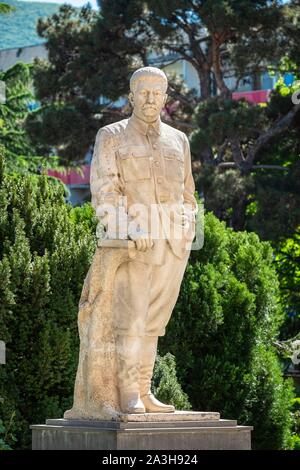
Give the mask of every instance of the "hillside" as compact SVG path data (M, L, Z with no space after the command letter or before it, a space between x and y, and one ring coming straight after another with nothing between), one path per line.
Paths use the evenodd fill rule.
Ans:
M16 10L10 14L0 15L0 50L10 48L41 44L45 42L43 38L39 37L36 31L36 24L39 17L46 17L51 15L58 11L60 5L52 3L42 2L24 2L16 0L2 0L6 3L15 6Z

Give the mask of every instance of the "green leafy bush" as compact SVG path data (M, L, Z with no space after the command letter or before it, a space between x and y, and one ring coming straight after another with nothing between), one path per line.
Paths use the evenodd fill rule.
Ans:
M277 449L291 447L290 433L292 386L283 380L273 344L282 320L278 299L278 283L273 264L273 254L269 243L260 241L255 233L233 232L211 214L205 216L205 243L203 249L192 253L179 298L165 337L160 339L160 353L165 356L157 360L153 382L154 390L162 400L171 401L179 408L188 409L190 400L194 410L220 411L224 418L236 418L241 423L254 425L253 442L255 448ZM58 417L71 406L75 374L78 358L77 305L86 273L94 251L96 221L90 205L74 209L65 203L63 185L45 176L31 175L8 175L0 168L0 331L7 348L7 364L0 369L0 394L5 400L0 412L0 416L7 430L13 412L15 416L10 432L17 440L17 444L8 439L8 445L18 448L30 448L30 424L44 422L46 418ZM176 378L175 361L171 354L175 356L179 381L189 398L182 391Z
M5 429L3 425L2 420L0 420L0 451L3 450L11 450L11 447L5 443L3 436L5 433Z
M7 364L0 371L0 395L5 398L0 414L17 439L16 444L11 434L7 434L9 444L15 448L30 448L31 440L29 424L44 423L46 418L59 417L71 406L78 358L77 306L85 275L88 269L95 246L96 219L90 203L74 209L64 202L64 186L44 176L5 175L2 168L0 183L0 306L0 322L1 338L6 342ZM188 399L177 383L174 357L168 355L164 358L157 358L155 381L159 397L173 403L178 407L189 409ZM0 440L2 448L6 448L4 442ZM11 420L12 413L16 416Z
M192 408L189 402L188 397L182 390L181 386L178 381L176 373L176 366L175 357L168 352L166 355L162 357L158 354L156 358L155 366L152 381L152 388L155 395L163 402L173 404L177 410L188 410Z
M292 406L293 426L292 433L291 437L290 446L293 450L300 450L300 397L299 397L292 399Z
M194 410L211 411L220 411L223 418L238 419L240 423L253 425L253 448L276 449L288 447L291 423L290 402L292 395L292 384L283 380L280 367L273 344L277 336L283 316L278 302L279 292L278 282L273 263L273 254L269 242L261 242L255 233L235 232L217 219L211 212L205 215L205 231L204 246L201 250L192 252L176 307L173 313L165 336L160 341L160 350L162 354L169 352L175 356L179 381L188 395Z
M45 418L58 417L72 404L73 389L78 357L78 336L77 325L78 303L82 287L95 247L95 229L92 209L83 208L79 216L79 208L74 211L70 205L65 202L63 186L55 180L42 175L7 175L1 161L0 176L0 323L1 339L6 342L6 365L0 368L0 396L5 398L0 410L0 417L7 429L11 414L16 412L11 432L17 439L17 443L7 442L17 448L31 448L30 424L45 422Z

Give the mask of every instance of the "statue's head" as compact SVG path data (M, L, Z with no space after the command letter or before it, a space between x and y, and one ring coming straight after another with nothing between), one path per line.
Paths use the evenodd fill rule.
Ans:
M155 67L144 67L135 71L132 75L130 81L130 87L129 100L134 110L134 114L141 119L147 122L153 122L158 118L166 102L168 96L166 93L168 84L166 75L163 71Z

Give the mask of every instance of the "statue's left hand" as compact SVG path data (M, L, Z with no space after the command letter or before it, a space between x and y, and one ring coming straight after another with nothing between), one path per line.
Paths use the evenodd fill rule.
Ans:
M138 232L133 236L135 237L129 237L134 240L135 244L137 250L141 251L145 251L150 250L153 246L154 243L152 239L151 235L150 235L146 233L142 232L139 235Z
M144 235L142 235L134 240L136 245L137 250L145 252L146 251L152 248L154 242L153 241L151 236L143 234Z

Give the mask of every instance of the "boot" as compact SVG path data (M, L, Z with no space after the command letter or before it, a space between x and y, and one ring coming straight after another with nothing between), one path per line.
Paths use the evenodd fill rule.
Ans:
M141 399L146 410L146 412L153 413L168 413L175 412L175 407L172 405L167 405L160 402L151 392L151 378L152 378L157 348L158 337L146 336L142 338L140 358L139 383L140 387L140 393Z
M119 394L121 411L124 413L145 413L145 408L140 398L138 378L139 376L139 359L141 344L141 337L134 336L118 335L116 338L117 367Z

